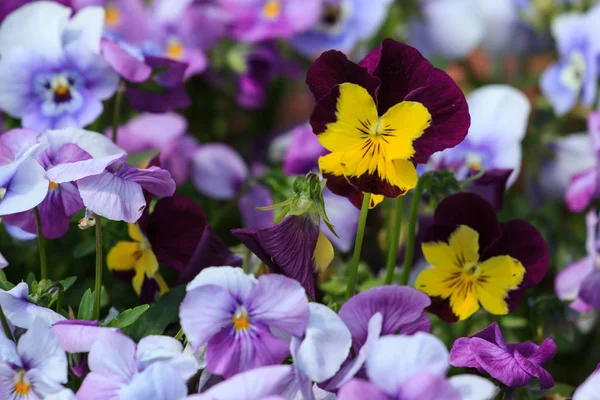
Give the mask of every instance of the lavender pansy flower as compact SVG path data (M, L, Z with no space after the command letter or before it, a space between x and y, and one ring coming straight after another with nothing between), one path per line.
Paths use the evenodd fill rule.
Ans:
M356 378L343 385L338 393L338 400L357 400L367 398L377 400L431 400L438 399L463 400L462 390L466 393L478 391L471 398L482 400L491 398L496 391L494 385L477 377L462 376L460 380L449 381L445 376L449 367L448 360L448 352L443 343L437 337L420 331L413 336L387 336L380 339L376 342L366 361L366 374L370 380Z
M467 98L471 120L471 124L467 137L457 146L435 154L430 159L429 166L434 169L447 169L454 170L457 179L462 180L474 173L495 169L513 169L508 181L508 186L512 185L519 175L521 164L521 142L526 132L531 106L530 102L522 92L508 85L487 85L473 91Z
M94 164L101 169L125 153L108 139L95 133L75 128L67 128L62 130L48 131L37 139L44 145L45 149L35 157L39 164L47 171L62 164L68 168ZM73 215L84 208L77 186L70 182L57 183L50 180L49 189L45 198L38 206L42 228L42 235L49 238L57 238L63 236L67 231ZM31 209L24 212L7 216L4 221L18 227L30 233L37 233L34 213Z
M334 49L347 53L351 52L357 43L371 38L379 29L387 17L391 0L325 0L322 4L318 22L309 30L301 33L293 38L292 43L293 47L306 56L315 56L327 50Z
M186 381L196 373L198 368L197 363L194 357L183 353L183 347L179 341L167 336L148 336L142 339L137 345L129 338L118 332L105 331L100 334L95 342L91 347L88 357L88 363L91 372L87 375L77 393L77 398L82 400L95 399L120 399L155 398L169 400L175 400L183 398L187 393Z
M22 212L34 208L44 200L48 191L48 182L44 177L44 169L33 157L43 145L37 143L37 133L31 130L15 129L0 135L0 216Z
M576 212L583 211L589 204L593 198L597 196L600 189L598 183L600 167L600 112L591 112L588 117L588 130L591 148L595 155L595 165L576 174L572 177L565 194L565 201L570 210Z
M321 0L220 0L220 4L233 18L231 25L232 34L235 39L253 43L272 38L289 38L297 33L305 31L313 27L320 15Z
M59 321L66 320L63 316L50 309L36 305L29 300L29 289L27 283L21 282L9 291L0 290L0 306L8 322L16 327L26 329L30 329L35 321L41 321L49 326Z
M341 369L331 380L324 384L324 389L332 391L341 387L356 375L362 368L374 345L381 335L399 334L410 335L420 331L428 332L430 328L430 321L423 311L430 303L429 298L413 288L392 285L374 288L356 295L349 299L340 309L339 315L351 332L354 353L356 357L347 361Z
M450 352L450 363L454 366L475 368L481 373L486 372L495 379L512 388L526 386L533 379L537 377L540 381L540 389L545 390L555 385L551 375L541 366L554 357L557 351L556 345L552 339L545 339L540 346L530 342L514 344L505 344L499 325L495 322L469 338L460 338L455 341Z
M208 369L211 373L221 375L227 378L238 373L257 367L281 363L289 353L289 345L274 335L271 330L275 329L299 337L303 335L308 324L309 316L309 308L304 289L294 280L275 274L264 275L257 279L238 268L228 267L214 267L205 269L187 286L187 293L180 308L180 316L182 327L194 350L208 342L206 357Z
M598 250L600 243L598 233L598 214L593 210L586 215L587 237L586 244L587 256L569 265L556 276L555 283L555 290L559 299L564 300L571 301L570 307L578 312L585 313L592 311L594 309L600 309L600 296L598 295L600 287L600 265L598 261Z
M111 97L117 88L118 77L100 55L100 43L104 14L101 9L90 7L82 10L70 19L71 9L48 0L25 5L9 15L0 26L0 83L5 89L0 97L0 109L16 118L21 118L23 126L41 131L48 129L72 126L83 127L94 121L103 111L102 101Z
M540 86L544 95L552 105L556 114L560 116L565 114L575 106L579 99L587 107L592 107L596 99L598 80L598 57L600 53L600 44L598 40L600 33L600 28L597 22L600 17L600 6L595 6L584 14L572 13L565 13L552 20L552 33L556 43L559 56L559 61L548 68L541 77Z
M159 159L161 167L169 171L176 183L180 185L186 182L190 174L192 156L199 147L196 139L187 134L187 122L185 118L178 114L172 112L163 114L142 114L133 118L125 125L119 127L117 135L118 140L117 144L128 153L134 153L150 151L159 152ZM112 130L106 130L106 136L112 136Z
M320 143L318 139L314 134L309 124L304 124L296 127L289 132L291 140L284 154L282 168L285 175L289 176L294 175L305 174L311 171L318 171L318 161L319 157L329 153Z
M17 345L3 334L0 334L0 377L2 398L9 399L15 398L40 399L63 390L62 384L67 383L68 373L68 364L66 354L60 347L59 343L50 330L46 322L35 319L29 329L20 337Z

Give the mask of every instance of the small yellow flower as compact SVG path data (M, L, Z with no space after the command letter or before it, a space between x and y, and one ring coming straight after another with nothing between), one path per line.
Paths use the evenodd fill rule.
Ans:
M422 247L425 258L433 268L422 271L417 279L416 288L431 296L449 300L451 310L460 320L464 320L476 312L481 306L490 313L502 315L508 313L508 306L506 300L509 291L517 289L525 274L525 269L521 262L507 255L492 257L480 263L479 257L479 233L465 225L460 225L450 236L448 242L431 242L423 243Z
M159 264L148 240L144 236L136 224L128 224L128 232L130 237L134 241L120 241L110 250L107 256L107 265L110 270L119 271L135 271L135 275L132 281L132 284L137 294L140 295L144 278L153 279L157 282L161 294L165 293L169 290L168 286L159 272Z

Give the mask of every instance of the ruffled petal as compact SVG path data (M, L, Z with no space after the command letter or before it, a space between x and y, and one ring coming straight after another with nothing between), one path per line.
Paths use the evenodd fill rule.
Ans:
M92 346L104 331L115 332L120 331L116 328L104 327L100 327L98 321L63 320L56 323L50 328L55 335L64 351L71 353L80 353L89 352Z
M575 300L578 296L583 282L587 279L589 274L595 269L595 260L589 257L587 257L569 265L565 269L558 273L555 279L555 290L559 299L564 300Z
M588 206L596 193L598 188L598 171L596 167L592 167L573 176L565 194L565 201L570 210L574 212L581 212Z

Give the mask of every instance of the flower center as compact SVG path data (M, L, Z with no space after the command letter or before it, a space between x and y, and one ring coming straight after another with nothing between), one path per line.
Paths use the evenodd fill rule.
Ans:
M111 27L115 27L120 24L121 20L121 14L119 9L113 4L110 4L105 7L105 22L107 26Z
M341 18L342 12L340 5L333 5L325 5L321 19L322 23L329 26L337 24Z
M482 170L483 166L483 162L482 158L479 154L475 153L469 153L466 158L465 162L467 166L471 171L475 171L478 172Z
M340 1L330 4L323 5L321 17L316 26L316 30L329 34L334 35L338 33L343 29L344 23L352 13L352 2L347 0L340 0Z
M183 58L185 50L183 45L179 39L175 38L171 38L168 42L166 49L166 54L168 58L175 60L180 60Z
M52 117L66 113L77 112L83 105L83 100L79 90L82 84L82 80L79 74L73 71L64 71L60 72L55 72L41 73L36 76L34 81L36 93L43 99L41 106L41 111L45 116Z
M245 331L250 328L250 324L247 311L244 306L239 306L236 311L232 319L233 324L235 331Z
M58 186L58 184L52 181L49 181L49 190L54 191Z
M264 5L263 8L262 12L263 16L267 19L271 19L271 20L276 18L280 15L281 11L281 5L280 0L267 0Z
M14 394L24 396L28 395L31 385L27 377L25 376L26 372L25 370L20 370L17 374L14 379Z
M584 54L580 51L573 51L570 55L568 64L564 67L561 73L560 78L562 83L569 88L574 91L578 91L582 88L586 70L586 64Z

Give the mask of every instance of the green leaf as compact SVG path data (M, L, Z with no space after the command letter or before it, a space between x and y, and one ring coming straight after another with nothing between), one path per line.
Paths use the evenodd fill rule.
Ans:
M0 289L7 291L12 289L16 285L14 285L8 281L4 272L5 271L0 270Z
M134 323L123 329L123 332L137 342L142 338L149 335L159 335L163 333L168 325L178 320L178 315L179 307L185 295L185 285L181 285L172 289L167 293L159 298L155 304L151 305L149 309Z
M74 284L77 279L77 277L76 276L72 276L64 279L60 281L60 283L62 286L64 291L66 291Z
M94 301L94 297L91 289L87 289L81 299L78 310L77 319L82 320L92 320L93 312Z
M150 305L145 304L134 308L123 311L120 315L110 321L106 326L113 327L122 329L132 324L138 320L150 307Z

